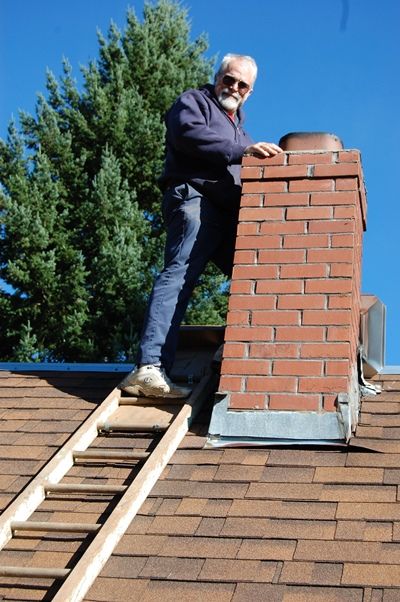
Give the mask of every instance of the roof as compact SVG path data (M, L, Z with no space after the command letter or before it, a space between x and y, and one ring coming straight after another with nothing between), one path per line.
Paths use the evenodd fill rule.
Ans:
M400 510L398 491L400 480L400 374L378 376L384 390L379 396L364 397L358 430L348 447L324 448L249 448L203 449L212 405L206 406L176 452L87 595L85 601L111 602L139 599L143 602L177 600L196 601L208 598L216 601L239 602L256 599L280 602L320 600L326 602L393 602L400 598ZM0 498L2 509L15 496L122 377L114 373L19 373L3 371L0 375L0 410L2 434L0 448ZM0 554L1 562L14 561L23 543L26 562L31 566L52 565L77 552L70 536L41 540L31 536ZM45 590L7 579L7 583L0 586L0 600L47 600ZM106 511L104 502L95 498L89 504L76 500L76 508L87 513L87 519ZM66 520L63 500L53 499L45 510L46 518ZM105 483L115 479L104 469L93 465L93 475L101 470ZM129 468L119 467L119 479L129 480Z

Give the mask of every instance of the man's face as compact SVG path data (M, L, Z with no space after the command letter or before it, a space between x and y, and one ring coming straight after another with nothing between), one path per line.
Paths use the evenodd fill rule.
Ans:
M222 107L229 112L236 112L238 108L242 105L251 93L254 80L254 72L250 63L242 60L232 60L228 65L225 71L218 75L215 82L215 93Z

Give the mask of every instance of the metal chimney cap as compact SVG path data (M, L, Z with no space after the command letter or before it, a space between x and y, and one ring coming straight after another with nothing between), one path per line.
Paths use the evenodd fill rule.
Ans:
M334 134L323 132L294 132L284 135L279 142L279 146L285 151L313 151L317 150L332 151L342 150L344 147L340 138Z

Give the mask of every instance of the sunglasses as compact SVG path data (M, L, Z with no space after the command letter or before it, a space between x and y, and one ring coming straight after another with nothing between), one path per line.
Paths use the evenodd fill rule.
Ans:
M237 79L229 75L224 75L222 79L223 84L230 87L237 83L238 89L241 93L244 93L250 90L250 85L243 81Z

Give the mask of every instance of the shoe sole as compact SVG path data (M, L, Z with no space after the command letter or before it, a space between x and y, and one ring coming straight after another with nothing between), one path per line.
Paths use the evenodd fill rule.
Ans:
M191 391L186 394L182 395L178 395L173 393L169 393L160 391L154 391L154 389L147 389L139 385L129 385L125 386L119 386L120 390L135 396L142 397L155 397L177 399L185 399L190 395Z

